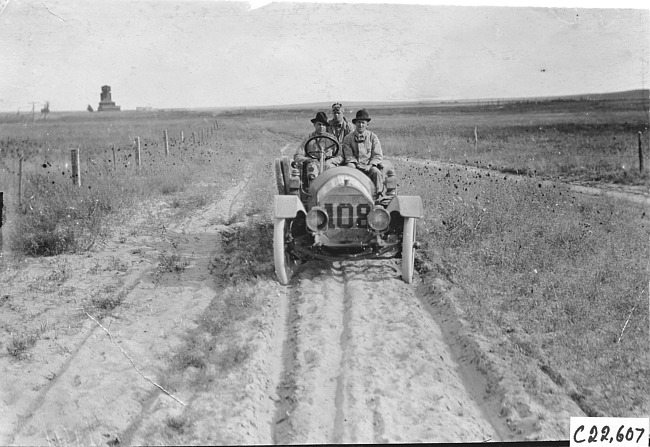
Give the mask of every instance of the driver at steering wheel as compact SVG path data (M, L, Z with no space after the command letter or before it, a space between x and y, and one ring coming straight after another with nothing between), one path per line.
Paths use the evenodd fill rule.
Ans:
M305 146L310 139L317 136L326 136L336 141L336 137L326 131L329 124L327 116L324 112L317 112L316 117L310 120L314 126L315 130L306 137L301 143L294 154L293 159L295 163L308 163L307 168L308 177L312 181L319 173L319 161L312 157L308 157L305 151ZM333 155L333 147L326 147L324 151L324 159L323 170L338 166L343 161L342 154ZM318 140L314 140L308 144L316 146L315 150L320 149Z

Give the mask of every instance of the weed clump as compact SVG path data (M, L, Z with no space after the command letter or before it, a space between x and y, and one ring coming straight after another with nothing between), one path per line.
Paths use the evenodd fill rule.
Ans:
M221 233L221 254L211 261L210 270L213 275L220 279L235 283L263 277L269 278L274 276L273 257L273 228L272 223L258 218L253 220L247 225L236 227L232 227Z
M9 238L11 251L29 256L54 256L66 253L73 253L88 250L107 233L103 219L114 207L111 197L91 189L79 189L70 184L52 182L47 175L33 174L28 177L25 195L29 197L15 213L15 220Z
M189 266L189 261L183 258L179 254L175 253L168 253L164 252L159 255L159 259L158 270L161 273L169 272L170 273L183 273L186 267Z
M246 331L242 331L261 310L263 301L258 297L256 288L248 284L239 283L235 286L225 288L221 294L215 298L205 310L197 321L196 327L186 334L182 347L176 352L172 363L181 375L198 386L207 386L221 376L243 367L254 351L250 341L249 335L245 335Z
M101 311L107 311L109 312L115 309L122 304L126 296L126 291L121 291L116 293L107 292L104 296L98 297L93 298L92 303L93 307Z
M29 357L29 350L35 345L38 338L35 334L23 334L21 336L13 336L6 347L7 352L13 357L20 360Z
M181 435L185 433L192 425L188 418L183 416L168 416L165 421L165 427L172 431L173 433Z
M247 345L241 344L243 345L230 345L222 352L218 359L218 365L221 371L226 372L238 368L250 357L251 351Z
M210 343L210 339L197 332L191 334L187 337L186 342L181 350L179 350L174 358L174 362L182 371L190 367L201 369L206 368L208 360L208 355L213 349Z

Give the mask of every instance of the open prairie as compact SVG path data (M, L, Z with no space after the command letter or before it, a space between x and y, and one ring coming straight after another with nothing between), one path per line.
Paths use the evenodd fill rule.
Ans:
M639 172L639 141L648 164L648 105L631 101L552 101L544 102L370 109L371 127L398 171L398 193L420 195L426 215L418 224L417 279L410 286L399 280L398 260L304 264L287 288L275 282L272 249L273 159L291 153L311 128L312 110L268 110L94 114L50 114L47 121L25 122L13 117L0 118L0 190L5 192L4 248L0 278L0 444L211 444L367 442L423 442L546 439L568 439L569 416L647 416L650 392L649 319L650 199L648 170ZM72 185L70 149L81 150L81 187ZM133 139L141 141L141 166L137 166ZM163 132L168 130L170 155L165 155ZM20 155L23 181L18 204ZM585 183L597 194L583 194Z

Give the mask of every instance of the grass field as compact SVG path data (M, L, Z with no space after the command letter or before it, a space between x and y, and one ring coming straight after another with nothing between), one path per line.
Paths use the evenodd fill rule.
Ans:
M5 206L12 216L5 231L5 248L10 248L14 254L45 255L83 251L91 246L109 230L103 227L106 216L134 205L142 199L181 192L198 177L212 176L216 179L235 176L231 162L239 158L251 158L262 135L260 131L252 132L245 138L241 138L242 127L235 123L227 133L219 132L216 119L207 113L171 112L159 117L154 113L96 114L52 114L47 122L3 124L0 165L0 190L5 191ZM74 148L80 151L80 174L82 187L72 185L70 151ZM23 158L22 205L18 206L19 156ZM137 167L133 140L139 136L141 144L141 168ZM169 131L169 156L165 156L163 130ZM197 202L190 197L180 205ZM181 130L186 140L181 142Z
M575 399L587 413L617 416L647 415L650 390L648 307L650 217L642 207L608 199L579 196L562 186L543 186L539 178L613 182L650 186L648 173L638 171L638 132L642 132L643 147L648 165L648 108L625 102L551 102L525 105L370 110L372 130L379 134L385 154L423 160L438 160L496 169L488 176L459 169L440 170L424 163L397 161L400 194L417 194L423 198L426 214L417 231L424 248L418 254L420 271L444 277L463 291L458 299L467 319L477 332L493 341L497 352L522 371L532 358L554 381L571 385ZM256 241L270 235L270 201L274 190L271 163L285 144L297 144L311 129L312 111L257 111L217 115L186 112L63 115L27 126L20 123L1 124L0 189L9 192L8 206L14 217L9 228L10 247L27 255L46 255L86 249L107 230L98 217L109 215L151 196L180 193L197 177L234 178L240 166L249 164L264 175L256 177L260 191L248 206L265 212L269 221L257 224ZM82 149L82 188L73 188L66 165L70 147ZM25 184L23 213L17 212L16 193L17 155L25 155ZM138 172L133 163L132 138L140 136L143 144L142 169ZM187 142L192 133L207 129L217 120L220 127L200 143ZM162 153L162 132L167 128L172 139L169 158ZM273 274L272 259L262 260L270 268L234 276ZM500 171L529 174L516 180L505 178ZM540 385L531 378L525 385L533 395ZM112 146L116 147L117 163L112 161ZM187 143L177 142L182 129ZM206 203L187 199L188 205Z
M370 128L378 134L386 154L431 159L491 168L508 172L574 180L643 185L650 185L648 169L643 173L639 173L638 138L641 131L646 169L648 165L648 104L632 101L550 101L537 104L507 104L499 106L462 106L395 108L382 108L370 111L371 119ZM255 117L259 123L267 122L272 129L298 138L308 130L307 112L286 111L280 112L260 112ZM287 120L281 120L279 116L287 116ZM475 130L479 141L476 145Z

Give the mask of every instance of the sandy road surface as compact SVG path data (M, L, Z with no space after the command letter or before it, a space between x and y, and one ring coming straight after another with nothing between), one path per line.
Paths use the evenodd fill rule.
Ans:
M275 441L279 443L331 443L446 442L479 441L500 439L475 398L466 390L456 363L444 342L440 329L416 296L414 288L401 282L398 261L374 261L358 263L314 263L303 270L286 292L290 301L289 326L290 337L285 346L284 404L279 410Z

